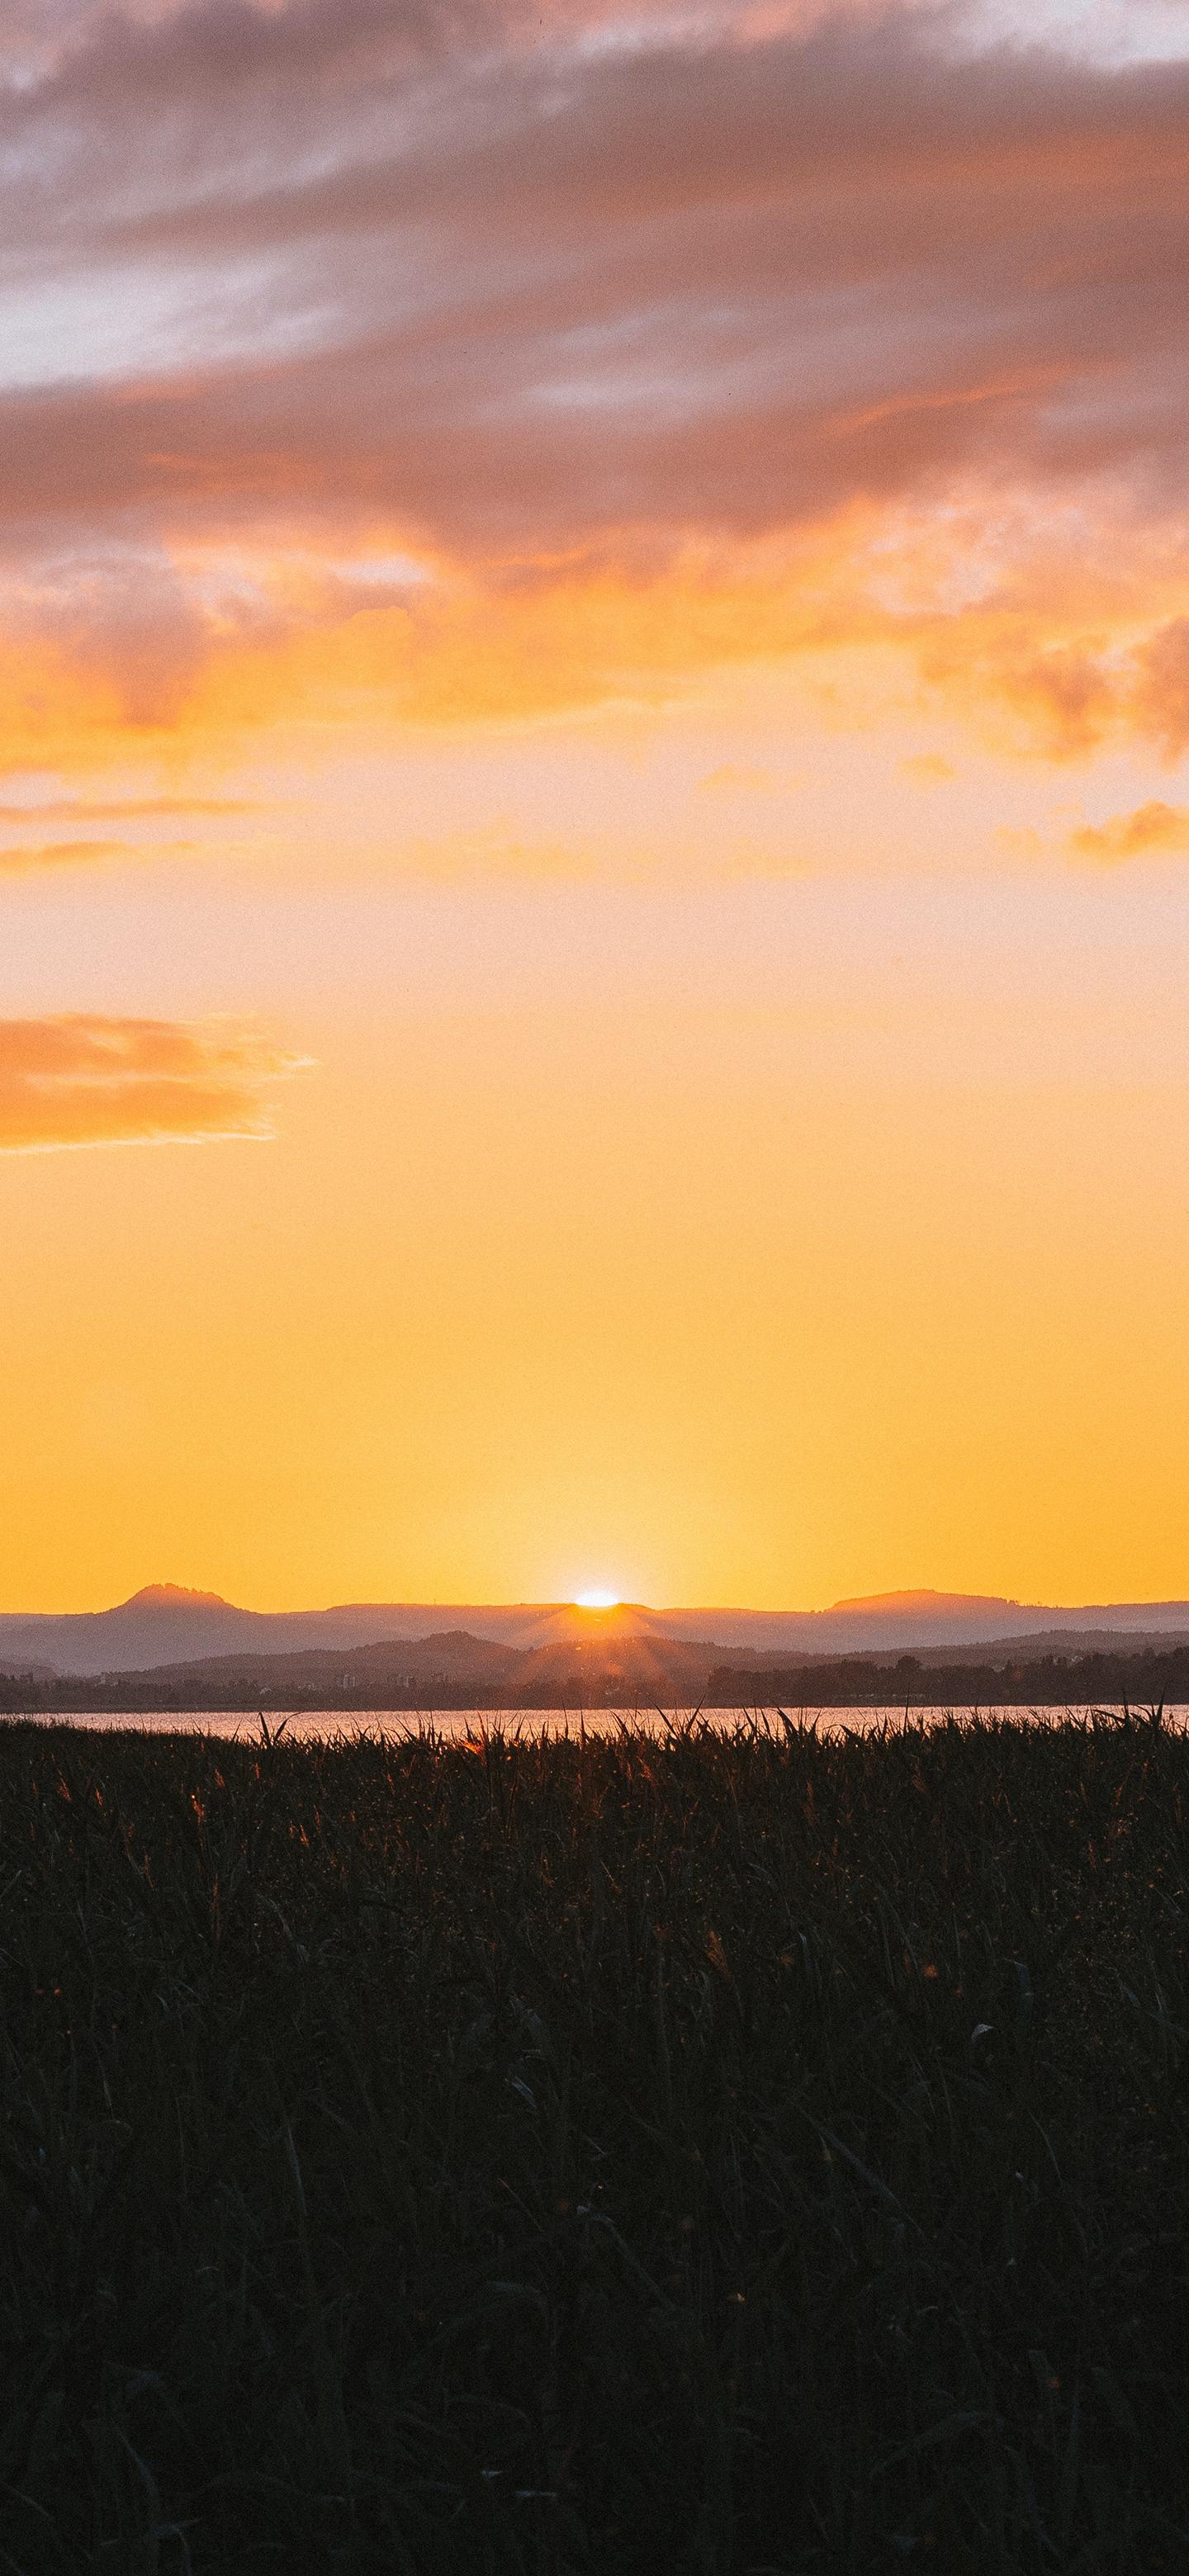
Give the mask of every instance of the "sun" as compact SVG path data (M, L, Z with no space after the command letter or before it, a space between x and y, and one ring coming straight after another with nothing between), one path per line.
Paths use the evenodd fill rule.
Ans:
M601 1588L590 1588L575 1596L576 1606L591 1610L607 1610L620 1606L618 1597L609 1590Z

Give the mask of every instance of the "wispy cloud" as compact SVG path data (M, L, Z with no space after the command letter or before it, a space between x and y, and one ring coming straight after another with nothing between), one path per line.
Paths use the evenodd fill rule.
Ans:
M188 839L155 840L150 844L117 839L78 838L43 842L20 842L0 847L0 876L77 866L90 867L109 860L142 861L150 853L155 858L189 852L196 846Z
M128 845L120 841L78 839L52 842L22 843L0 848L0 874L15 874L47 868L92 864L128 854Z
M253 800L188 797L157 796L101 800L67 797L30 802L0 803L0 825L33 828L46 823L90 824L117 821L132 822L215 816L242 817L262 810Z
M305 1062L259 1034L215 1021L193 1024L69 1014L50 1018L0 1021L0 1151L19 1152L140 1142L184 1142L266 1138L273 1133L269 1103L275 1086Z

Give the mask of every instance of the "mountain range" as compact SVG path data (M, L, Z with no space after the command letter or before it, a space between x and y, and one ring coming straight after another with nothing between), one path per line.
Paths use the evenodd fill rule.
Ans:
M591 1611L570 1603L473 1605L349 1604L319 1610L267 1613L249 1611L212 1594L159 1584L106 1611L0 1615L0 1671L90 1677L246 1655L352 1654L364 1648L452 1644L451 1660L477 1671L484 1658L471 1650L579 1648L585 1643L712 1647L719 1660L798 1662L824 1656L939 1652L1000 1645L1071 1655L1104 1648L1124 1637L1137 1648L1189 1636L1189 1600L1071 1607L1025 1604L999 1597L916 1591L845 1600L815 1612L696 1607L658 1610L638 1603ZM498 1650L485 1659L495 1670L501 1659Z

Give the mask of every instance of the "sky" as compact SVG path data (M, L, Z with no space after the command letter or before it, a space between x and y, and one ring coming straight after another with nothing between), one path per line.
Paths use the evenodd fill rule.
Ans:
M372 1600L623 1599L791 1607L919 1585L1065 1603L1189 1596L1189 1023L1189 0L690 0L406 0L0 1L0 1608L94 1608L166 1579L265 1607Z

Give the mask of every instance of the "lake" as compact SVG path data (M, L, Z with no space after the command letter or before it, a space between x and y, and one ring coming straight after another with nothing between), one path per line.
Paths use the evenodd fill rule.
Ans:
M783 1730L779 1711L737 1707L696 1711L688 1709L600 1708L585 1711L565 1710L336 1711L268 1712L267 1724L271 1733L283 1726L286 1740L322 1742L342 1736L352 1741L362 1733L398 1738L430 1731L447 1740L498 1731L509 1738L605 1736L627 1729L653 1734L699 1722L717 1731L741 1724L780 1736ZM938 1724L949 1718L1028 1718L1040 1725L1089 1715L1087 1703L1028 1708L1015 1703L978 1706L900 1704L789 1708L792 1721L817 1725L819 1732L870 1731L912 1723ZM246 1712L105 1712L33 1713L32 1719L10 1714L1 1723L35 1723L87 1730L204 1733L220 1738L261 1738L260 1717ZM1189 1723L1189 1703L1166 1706L1165 1723L1182 1729ZM1097 1704L1105 1715L1123 1715L1122 1704Z

